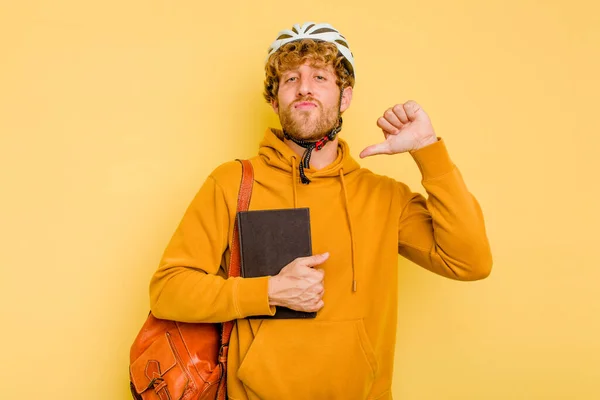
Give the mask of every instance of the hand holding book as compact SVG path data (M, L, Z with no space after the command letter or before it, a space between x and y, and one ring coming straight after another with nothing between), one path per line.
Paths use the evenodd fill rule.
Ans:
M323 307L323 271L313 268L326 262L328 255L313 255L312 248L309 208L296 208L292 209L270 209L239 212L237 218L239 234L241 269L241 276L247 278L269 276L269 298L271 305L277 308L274 316L254 316L249 318L273 318L278 319L301 318L315 318L318 310Z
M330 254L326 253L307 257L301 257L296 259L287 265L276 275L269 278L269 303L273 306L281 306L299 311L310 312L315 312L321 309L324 305L323 300L324 287L323 283L324 273L322 269L313 268L325 262L328 258Z

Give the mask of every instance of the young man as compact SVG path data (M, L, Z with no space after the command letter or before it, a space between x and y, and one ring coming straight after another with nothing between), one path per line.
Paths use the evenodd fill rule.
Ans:
M310 207L313 256L294 260L275 277L226 279L241 169L237 161L221 165L210 175L193 200L167 248L150 286L152 312L159 318L190 322L218 322L238 320L230 342L228 368L228 396L233 400L252 399L391 399L397 305L398 254L433 272L456 280L484 279L490 272L492 261L480 207L466 187L457 168L452 164L442 139L437 138L429 118L420 106L412 101L389 108L377 122L386 140L363 150L360 157L408 152L420 168L428 199L410 191L406 185L364 169L350 156L347 143L337 136L342 126L342 113L350 106L354 81L354 61L345 38L329 25L308 23L283 32L272 45L266 67L265 96L280 119L283 130L267 129L257 157L251 159L255 174L250 210ZM274 314L276 305L303 311L318 311L316 319L288 320L249 319L245 317Z

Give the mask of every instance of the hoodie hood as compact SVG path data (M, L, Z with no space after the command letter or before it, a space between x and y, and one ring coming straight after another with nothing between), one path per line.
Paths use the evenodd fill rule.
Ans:
M301 157L297 154L284 142L282 130L271 128L266 130L264 137L260 144L259 155L268 165L283 172L296 176ZM312 180L317 180L321 178L339 177L340 174L345 175L360 168L359 164L350 156L350 152L348 144L342 139L338 137L338 147L336 159L329 165L321 170L317 170L310 168L305 170L307 177Z

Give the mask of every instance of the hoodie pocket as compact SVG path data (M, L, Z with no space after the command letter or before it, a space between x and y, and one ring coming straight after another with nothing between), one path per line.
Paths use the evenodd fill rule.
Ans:
M361 400L366 398L373 383L377 369L377 362L363 324L362 320L340 321L294 320L265 320L239 368L238 377L246 386L264 400L299 399L324 400L340 398L348 400Z

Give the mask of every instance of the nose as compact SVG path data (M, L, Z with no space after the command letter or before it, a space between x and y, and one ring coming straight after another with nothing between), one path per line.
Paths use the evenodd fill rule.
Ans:
M299 77L300 81L298 87L297 97L301 98L309 96L313 94L312 89L312 80L307 76L304 75Z

